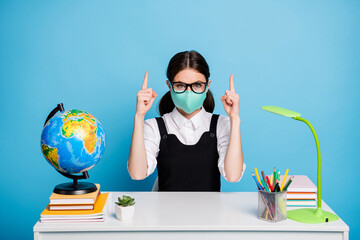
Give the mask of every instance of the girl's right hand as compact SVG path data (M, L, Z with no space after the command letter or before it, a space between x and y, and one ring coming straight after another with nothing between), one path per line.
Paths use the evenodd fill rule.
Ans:
M148 80L148 73L146 70L144 80L142 85L142 89L137 93L137 101L136 114L138 114L142 116L145 116L146 112L150 109L157 95L152 89L153 88L147 88Z

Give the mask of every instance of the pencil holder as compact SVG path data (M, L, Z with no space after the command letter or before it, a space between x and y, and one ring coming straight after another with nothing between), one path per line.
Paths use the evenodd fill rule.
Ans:
M270 192L259 190L258 193L258 215L259 219L265 220L271 222L276 222L284 220L288 219L287 218L287 209L286 196L287 192L286 191L278 192Z

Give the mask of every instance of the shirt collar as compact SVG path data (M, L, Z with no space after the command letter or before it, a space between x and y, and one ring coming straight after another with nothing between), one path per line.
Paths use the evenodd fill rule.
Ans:
M171 111L171 116L178 128L182 128L186 123L190 121L194 129L197 129L203 121L202 121L204 116L206 112L202 106L201 110L197 114L190 119L185 118L177 109L175 106L172 112Z

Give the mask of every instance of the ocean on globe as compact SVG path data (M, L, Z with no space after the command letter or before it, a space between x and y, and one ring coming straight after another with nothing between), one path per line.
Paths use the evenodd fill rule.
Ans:
M72 109L56 113L46 124L43 129L41 136L41 149L44 156L53 167L62 172L71 174L76 173L81 173L90 169L96 165L103 155L105 148L105 133L101 124L97 119L90 114L84 111Z

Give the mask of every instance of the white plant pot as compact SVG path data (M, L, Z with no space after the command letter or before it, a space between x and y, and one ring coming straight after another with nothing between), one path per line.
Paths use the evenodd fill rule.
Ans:
M116 204L115 205L115 210L117 219L121 221L125 221L133 219L135 206L134 205L132 206L123 207Z

